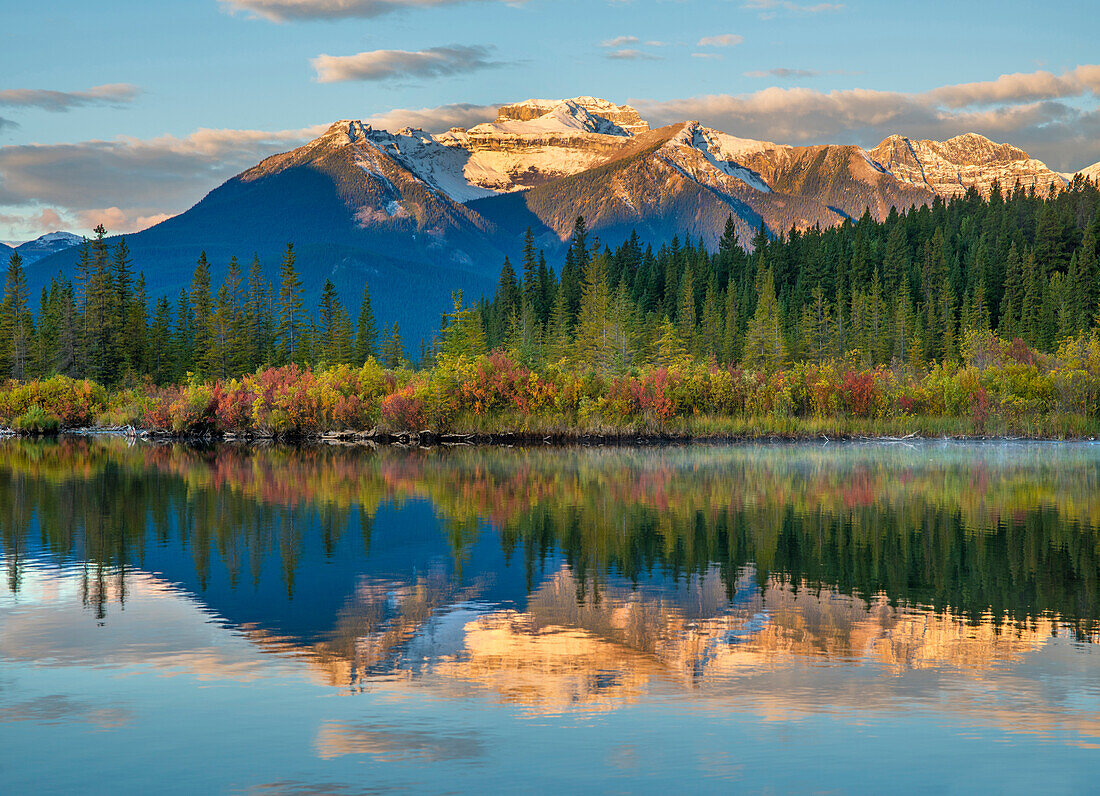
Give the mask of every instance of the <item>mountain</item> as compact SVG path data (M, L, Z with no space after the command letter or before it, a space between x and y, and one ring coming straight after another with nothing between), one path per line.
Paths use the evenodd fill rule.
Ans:
M1086 178L1089 179L1096 183L1100 184L1100 161L1077 172L1081 174ZM1072 178L1073 175L1066 175L1067 177Z
M26 242L16 247L23 261L24 266L38 261L53 254L67 250L80 244L84 238L72 233L61 231L56 231L45 234L34 240Z
M1034 186L1037 192L1045 193L1053 183L1058 189L1068 184L1064 175L1052 171L1042 162L1031 158L1022 150L1008 144L998 144L976 133L968 133L944 141L916 140L893 134L870 151L871 156L898 180L927 188L944 197L963 195L969 187L974 187L987 196L995 179L1004 190L1012 189L1018 183L1024 190Z
M6 244L0 243L0 264L6 264L11 255L14 251L14 249Z
M201 249L221 269L230 256L259 256L273 282L286 241L294 241L308 305L313 305L325 279L331 278L354 313L364 280L370 285L380 323L401 321L406 341L428 337L457 288L474 298L492 291L504 256L516 257L528 226L553 262L581 214L592 232L611 245L636 230L645 242L663 242L678 234L715 245L732 214L741 241L748 242L762 223L772 234L818 225L826 227L868 214L880 220L891 211L961 194L971 187L987 193L996 179L1003 187L1064 185L1068 180L1015 147L969 133L940 143L891 135L871 151L850 145L793 146L737 137L690 120L652 130L634 108L589 96L563 100L533 99L500 107L496 120L435 135L419 129L377 130L358 120L339 120L318 138L287 153L272 156L216 188L189 210L127 239L137 266L145 271L151 295L174 294L187 285ZM33 290L62 268L72 269L72 253L47 255L28 271Z

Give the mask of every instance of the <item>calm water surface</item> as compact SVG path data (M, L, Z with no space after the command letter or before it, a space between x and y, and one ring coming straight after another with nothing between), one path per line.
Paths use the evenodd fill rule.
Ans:
M949 443L540 450L196 449L71 438L58 443L0 442L0 789L7 793L335 793L508 791L1090 792L1100 770L1100 444L953 444Z

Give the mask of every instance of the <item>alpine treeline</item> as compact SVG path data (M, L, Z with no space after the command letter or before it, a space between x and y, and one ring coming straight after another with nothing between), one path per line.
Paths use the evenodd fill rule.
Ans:
M561 266L552 269L529 229L518 269L505 260L495 297L467 307L457 295L454 311L445 315L438 339L420 350L420 366L430 366L435 355L476 354L503 347L528 366L553 362L581 371L624 372L633 367L709 361L768 373L798 361L821 362L843 359L866 369L884 365L916 372L934 362L958 361L967 332L982 329L1051 352L1060 340L1093 327L1100 307L1100 189L1079 177L1064 190L1040 196L1017 189L1004 194L996 184L987 199L972 189L963 197L891 214L880 223L869 216L830 229L813 228L773 237L761 226L748 248L737 238L731 218L715 252L675 238L655 251L635 234L614 250L600 244L578 218ZM372 356L391 368L405 363L405 349L397 323L380 335L366 285L356 307L348 308L327 281L313 311L307 307L292 245L287 244L276 285L268 283L257 257L246 266L232 258L218 281L204 253L199 257L189 289L149 302L143 274L136 271L124 238L111 247L102 226L80 247L72 280L60 275L43 291L33 312L20 255L10 256L0 308L0 371L18 380L61 375L91 379L101 384L179 383L192 374L219 380L266 366L360 364Z
M897 366L919 370L932 362L958 361L967 331L993 331L1006 340L1021 339L1035 350L1052 351L1061 339L1091 329L1100 310L1100 190L1079 176L1067 189L1041 197L1018 189L1004 194L996 184L987 200L973 190L956 200L889 214L881 224L869 216L828 229L813 228L772 238L761 225L747 250L737 238L731 217L716 252L677 238L655 251L634 236L612 251L588 235L583 218L578 218L559 278L546 266L529 233L519 269L505 260L495 297L479 306L486 347L505 347L525 363L564 361L578 368L616 373L640 365L669 365L692 359L770 372L797 361L847 360L858 367Z

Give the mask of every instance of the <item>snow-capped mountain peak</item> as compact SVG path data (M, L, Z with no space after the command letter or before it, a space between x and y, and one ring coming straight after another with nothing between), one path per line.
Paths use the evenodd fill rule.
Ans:
M665 160L687 176L717 188L715 174L731 177L760 192L769 193L771 189L761 175L738 162L747 156L765 151L777 145L766 142L738 138L704 126L699 121L690 121L661 149Z
M566 100L530 99L499 108L496 123L532 121L548 114L564 104L582 108L590 114L606 120L622 130L622 133L612 133L619 135L634 135L649 131L649 124L640 118L636 109L628 105L618 105L607 100L588 96L580 96Z
M869 152L871 156L898 180L925 187L942 196L962 195L971 186L988 195L995 179L1005 189L1012 189L1018 182L1024 189L1032 186L1044 190L1051 184L1061 187L1067 183L1065 177L1049 169L1043 162L1030 158L1026 152L1009 144L997 143L978 133L964 133L941 142L932 140L916 140L900 135L891 135Z
M15 247L25 265L32 263L54 253L79 245L84 240L81 236L63 231L54 231L43 235L38 238Z

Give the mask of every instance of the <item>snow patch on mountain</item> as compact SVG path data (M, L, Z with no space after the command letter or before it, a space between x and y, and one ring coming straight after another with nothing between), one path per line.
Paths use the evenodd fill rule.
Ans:
M594 114L575 100L565 100L557 104L547 112L530 120L506 120L480 124L469 130L472 135L496 134L501 135L543 135L556 133L567 134L575 132L619 136L630 136L628 132L607 118Z
M530 121L546 115L565 103L570 103L610 122L630 135L635 135L649 130L649 124L641 119L636 109L628 105L618 105L607 100L588 96L580 96L568 100L530 99L499 108L496 123L506 123L510 121Z
M404 128L392 134L385 131L371 131L368 138L374 145L424 182L431 189L461 203L494 195L498 192L472 183L465 176L465 169L470 156L457 148L444 145L433 136L420 129Z
M1079 173L1084 177L1096 183L1100 183L1100 161L1079 171L1074 173L1067 173L1062 175L1068 180L1066 181L1071 181L1075 175Z
M683 129L667 143L665 149L687 148L701 154L706 164L722 174L737 179L754 189L763 193L771 193L771 188L758 173L737 163L738 158L774 145L763 142L737 138L703 126L697 121L686 123ZM670 162L692 179L698 177L697 169L689 167L687 162L669 152Z
M979 134L967 133L941 142L929 140L915 140L899 135L889 136L868 154L898 180L926 187L944 197L960 196L972 186L987 196L996 180L1003 190L1011 190L1017 183L1024 189L1032 187L1045 191L1051 185L1061 188L1068 182L1064 176L1049 169L1043 162L1029 157L1027 153L1012 145L997 143Z
M47 256L79 245L84 240L81 236L63 231L54 231L43 235L31 241L25 242L15 247L25 265L35 262Z

